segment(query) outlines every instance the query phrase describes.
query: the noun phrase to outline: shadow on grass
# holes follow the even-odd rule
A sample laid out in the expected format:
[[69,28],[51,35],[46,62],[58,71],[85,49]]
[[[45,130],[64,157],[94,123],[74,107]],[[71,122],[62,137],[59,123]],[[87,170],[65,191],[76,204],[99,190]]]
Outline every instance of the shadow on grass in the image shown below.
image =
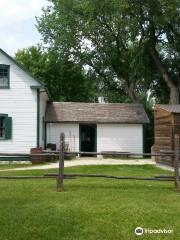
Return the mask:
[[167,190],[174,191],[174,183],[172,182],[161,182],[153,181],[155,182],[149,181],[142,181],[122,180],[109,180],[104,181],[100,180],[95,181],[90,179],[89,180],[85,179],[87,180],[82,183],[74,182],[69,182],[72,181],[77,181],[75,180],[65,180],[64,183],[64,191],[68,192],[71,191],[87,191],[87,188],[89,192],[94,192],[94,190],[101,192],[102,191],[109,192],[107,191],[112,191],[121,192],[126,191],[134,193],[140,193],[145,191],[148,192],[156,191],[155,192],[165,191]]

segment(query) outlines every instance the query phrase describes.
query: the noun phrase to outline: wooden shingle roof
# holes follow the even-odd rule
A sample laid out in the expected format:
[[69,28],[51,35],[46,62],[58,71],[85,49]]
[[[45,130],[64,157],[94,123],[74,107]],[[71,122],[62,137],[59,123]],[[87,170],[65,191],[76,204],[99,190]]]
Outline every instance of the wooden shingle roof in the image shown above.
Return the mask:
[[113,103],[102,104],[96,103],[87,103],[67,102],[52,102],[47,104],[46,116],[45,118],[46,122],[79,122],[84,123],[82,122],[95,123],[148,123],[149,120],[145,111],[141,104],[135,104]]
[[159,104],[154,107],[156,108],[160,108],[168,112],[173,113],[180,113],[180,104],[173,105],[169,104]]

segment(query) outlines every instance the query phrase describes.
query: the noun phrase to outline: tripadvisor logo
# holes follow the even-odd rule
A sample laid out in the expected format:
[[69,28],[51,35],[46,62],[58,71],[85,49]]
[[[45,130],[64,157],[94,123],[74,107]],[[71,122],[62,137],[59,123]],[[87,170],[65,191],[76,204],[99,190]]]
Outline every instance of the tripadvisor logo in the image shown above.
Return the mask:
[[141,235],[143,234],[143,228],[139,227],[138,226],[135,230],[135,234],[140,236]]
[[154,229],[144,228],[144,229],[141,227],[136,227],[135,230],[135,234],[139,236],[145,234],[171,234],[173,233],[173,229]]

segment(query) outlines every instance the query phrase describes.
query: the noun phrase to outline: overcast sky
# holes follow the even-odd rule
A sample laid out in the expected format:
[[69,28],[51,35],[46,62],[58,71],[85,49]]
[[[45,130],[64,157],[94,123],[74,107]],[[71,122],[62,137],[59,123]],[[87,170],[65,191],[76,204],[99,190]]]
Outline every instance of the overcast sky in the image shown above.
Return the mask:
[[47,6],[47,0],[0,0],[0,47],[9,54],[12,55],[19,49],[31,46],[39,42],[40,42],[41,37],[38,32],[35,26],[36,23],[35,16],[40,16],[42,11],[41,12],[42,7]]

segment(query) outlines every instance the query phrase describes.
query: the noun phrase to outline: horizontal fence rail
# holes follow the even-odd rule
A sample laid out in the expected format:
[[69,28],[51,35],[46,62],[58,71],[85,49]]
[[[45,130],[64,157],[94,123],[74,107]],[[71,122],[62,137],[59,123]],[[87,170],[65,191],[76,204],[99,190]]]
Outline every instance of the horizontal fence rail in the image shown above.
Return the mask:
[[[110,178],[122,180],[147,180],[152,181],[150,180],[157,181],[174,181],[175,183],[175,187],[177,191],[180,191],[180,187],[179,166],[179,157],[180,153],[179,148],[179,136],[175,135],[175,151],[165,151],[158,153],[139,153],[119,152],[112,152],[114,151],[108,152],[78,152],[74,151],[69,153],[64,150],[65,142],[65,136],[63,132],[60,136],[60,141],[59,162],[59,169],[58,173],[53,174],[49,174],[46,176],[55,176],[57,180],[57,192],[62,191],[63,187],[63,180],[64,176],[79,177],[96,177]],[[63,174],[64,170],[64,157],[66,154],[79,155],[101,155],[113,155],[113,154],[121,156],[125,155],[126,156],[156,156],[173,156],[174,158],[174,177],[170,176],[162,177],[152,177],[130,176],[115,176],[100,174],[82,174],[78,173],[70,174]]]
[[[59,151],[43,151],[40,153],[31,154],[15,153],[0,153],[0,157],[4,157],[2,161],[6,161],[6,157],[11,158],[16,157],[23,158],[23,157],[31,159],[32,158],[42,156],[46,157],[48,156],[52,157],[55,156],[59,158],[59,165],[57,173],[49,173],[42,176],[0,176],[0,179],[37,179],[56,178],[56,188],[58,192],[62,192],[63,188],[64,179],[72,179],[78,177],[90,177],[115,179],[124,180],[132,180],[167,181],[174,181],[176,190],[180,192],[180,187],[179,164],[179,158],[180,154],[179,147],[180,146],[179,141],[179,136],[175,135],[174,143],[175,149],[174,151],[168,150],[162,150],[156,154],[156,152],[152,153],[142,153],[120,152],[113,151],[93,152],[75,151],[71,152],[65,151],[65,137],[64,133],[60,133],[60,146]],[[122,156],[134,156],[138,157],[140,156],[149,157],[170,156],[174,158],[174,176],[157,176],[153,177],[131,176],[117,176],[102,174],[88,174],[76,173],[68,174],[64,173],[64,162],[65,156],[74,156],[72,155],[78,156],[84,155],[95,156],[100,155],[107,156],[111,155]],[[22,159],[19,161],[28,161]]]
[[[173,151],[171,152],[153,153],[134,153],[128,152],[130,153],[112,152],[108,153],[96,152],[64,152],[65,157],[66,156],[79,155],[90,155],[94,156],[99,155],[110,156],[108,155],[126,156],[150,156],[148,157],[155,156],[173,156],[175,155]],[[25,157],[42,156],[59,156],[59,151],[48,151],[50,152],[45,152],[33,154],[29,154],[15,153],[0,153],[0,157]],[[179,153],[180,155],[180,152]]]
[[[101,174],[80,174],[76,173],[74,174],[66,174],[62,175],[66,178],[67,177],[91,177],[102,178],[100,177],[105,178],[115,179],[128,180],[145,180],[162,181],[174,181],[173,179],[168,177],[166,178],[159,178],[155,177],[153,178],[143,177],[133,176],[135,177],[131,176],[117,176]],[[46,174],[43,176],[50,177],[48,176],[52,177],[55,176],[53,177],[58,177],[58,174],[56,173],[49,173],[51,174]]]

